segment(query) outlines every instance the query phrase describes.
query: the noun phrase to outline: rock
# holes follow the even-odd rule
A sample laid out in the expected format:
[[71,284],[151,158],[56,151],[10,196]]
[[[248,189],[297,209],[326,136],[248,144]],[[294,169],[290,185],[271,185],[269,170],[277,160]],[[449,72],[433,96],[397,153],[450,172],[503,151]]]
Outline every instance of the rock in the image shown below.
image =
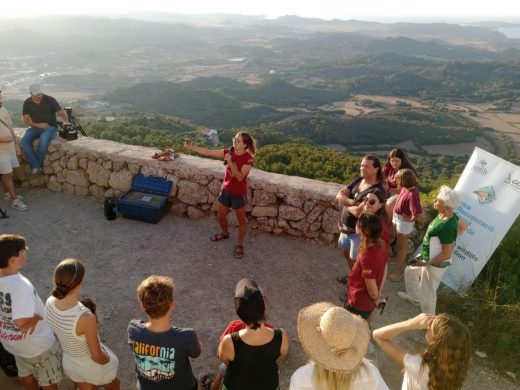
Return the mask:
[[335,241],[337,238],[338,237],[334,234],[328,233],[320,233],[320,239],[327,243],[331,243]]
[[171,211],[174,215],[179,216],[185,216],[183,215],[187,212],[188,206],[185,204],[181,203],[177,203],[173,205],[172,206]]
[[55,192],[61,192],[62,188],[62,185],[58,180],[56,176],[51,176],[47,184],[47,188]]
[[204,212],[203,212],[196,208],[192,206],[188,206],[187,208],[187,212],[188,218],[193,219],[199,219],[204,217],[205,216]]
[[266,206],[274,204],[278,201],[277,200],[276,194],[262,190],[254,190],[253,195],[252,201],[252,205],[261,206]]
[[63,183],[62,185],[62,189],[64,193],[71,194],[75,193],[74,192],[74,185],[73,185],[69,183]]
[[106,161],[105,160],[102,164],[103,168],[109,171],[112,170],[113,164],[114,163],[110,160]]
[[124,192],[130,189],[133,176],[129,171],[125,170],[120,171],[111,173],[108,182],[109,186],[116,190]]
[[88,165],[87,172],[89,179],[91,182],[103,187],[107,187],[109,184],[110,172],[106,170],[103,166],[96,162],[90,162],[89,160]]
[[273,230],[273,228],[269,225],[258,225],[258,229],[265,232],[271,233]]
[[70,157],[67,163],[67,166],[66,166],[68,170],[77,170],[79,166],[78,163],[78,156],[76,155],[71,157]]
[[339,233],[338,226],[338,221],[341,215],[341,212],[337,210],[331,208],[327,208],[323,214],[322,221],[322,229],[327,233],[333,234],[334,233]]
[[292,206],[296,207],[301,209],[304,203],[302,199],[294,195],[288,195],[284,198],[284,202],[289,205]]
[[283,204],[279,206],[279,214],[281,218],[292,221],[298,221],[306,217],[305,213],[300,209],[295,207]]
[[325,208],[324,206],[318,205],[309,213],[308,212],[307,221],[307,222],[311,223],[315,222],[322,213]]
[[89,188],[89,193],[96,198],[103,198],[104,192],[104,188],[99,186],[95,184],[92,184]]
[[487,354],[486,353],[481,351],[475,350],[475,354],[481,358],[487,358]]
[[221,188],[222,184],[222,181],[217,179],[215,179],[209,183],[208,188],[211,194],[218,196],[220,193]]
[[252,215],[256,217],[276,217],[278,214],[278,207],[276,206],[254,206],[252,211]]
[[73,185],[83,186],[84,187],[88,187],[90,184],[86,171],[85,171],[81,169],[77,170],[66,170],[65,173],[66,182]]
[[303,220],[297,222],[291,221],[289,223],[291,227],[298,230],[303,232],[307,230],[309,230],[308,229],[310,225],[305,219],[301,219]]
[[304,213],[308,215],[313,209],[316,205],[316,203],[311,201],[305,201],[304,204],[303,209]]
[[181,201],[189,205],[195,205],[209,202],[208,201],[208,188],[200,185],[194,182],[187,180],[179,180],[178,185],[178,191],[177,198]]
[[279,217],[277,220],[277,226],[283,228],[288,228],[289,226],[286,220],[283,219]]

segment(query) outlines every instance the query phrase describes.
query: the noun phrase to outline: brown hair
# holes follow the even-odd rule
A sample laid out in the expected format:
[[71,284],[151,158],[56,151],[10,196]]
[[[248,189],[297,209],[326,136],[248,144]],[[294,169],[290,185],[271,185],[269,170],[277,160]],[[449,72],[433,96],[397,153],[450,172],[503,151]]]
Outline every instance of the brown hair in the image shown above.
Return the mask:
[[376,215],[381,216],[383,216],[385,220],[389,223],[390,219],[386,211],[386,209],[385,205],[387,200],[387,196],[385,192],[377,188],[373,188],[366,193],[369,194],[374,194],[382,205],[380,209],[376,212]]
[[395,175],[395,179],[398,187],[409,188],[416,186],[418,182],[416,174],[410,169],[406,168],[402,169],[400,169]]
[[255,155],[257,151],[256,140],[250,135],[246,132],[241,131],[237,133],[237,135],[242,137],[242,141],[246,146],[247,149],[250,154],[254,156]]
[[387,160],[385,164],[385,167],[391,167],[390,159],[394,157],[396,157],[400,159],[401,160],[401,164],[400,169],[406,168],[411,169],[417,176],[417,172],[415,168],[411,162],[410,162],[405,153],[402,149],[397,148],[392,150],[388,153],[388,155]]
[[364,213],[358,218],[357,225],[360,231],[360,244],[358,248],[358,256],[368,249],[367,248],[373,245],[382,245],[381,235],[382,233],[382,225],[380,217],[376,215]]
[[376,176],[378,182],[384,184],[386,181],[386,179],[383,172],[380,160],[377,156],[373,155],[366,155],[361,159],[364,160],[368,160],[373,162],[373,167],[378,169]]
[[137,289],[137,296],[146,313],[149,317],[154,319],[162,317],[167,314],[173,299],[174,283],[172,277],[152,275],[141,282]]
[[421,371],[427,366],[429,369],[429,375],[428,390],[457,390],[461,388],[468,370],[470,357],[470,337],[469,332],[466,326],[456,318],[446,313],[440,313],[434,320],[431,325],[433,334],[433,339],[429,343],[425,351],[419,355],[422,357]]
[[78,259],[68,258],[59,263],[54,270],[54,287],[51,295],[58,299],[63,299],[67,294],[81,283],[85,274],[85,269],[83,265]]
[[0,234],[0,269],[7,268],[9,265],[9,258],[18,256],[21,250],[27,249],[26,244],[24,237],[18,235],[12,234]]

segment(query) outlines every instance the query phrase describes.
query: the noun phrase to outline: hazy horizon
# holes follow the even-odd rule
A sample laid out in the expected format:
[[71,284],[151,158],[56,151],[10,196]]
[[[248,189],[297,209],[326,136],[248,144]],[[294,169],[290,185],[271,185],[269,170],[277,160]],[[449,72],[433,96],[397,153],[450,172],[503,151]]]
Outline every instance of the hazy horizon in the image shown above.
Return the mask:
[[520,23],[520,2],[512,3],[508,0],[498,0],[491,2],[479,2],[464,0],[455,2],[446,0],[426,3],[408,0],[384,1],[347,3],[335,0],[323,0],[318,3],[308,3],[303,8],[300,1],[281,1],[266,0],[260,3],[231,0],[222,0],[216,3],[205,0],[194,0],[190,2],[177,2],[170,4],[157,0],[152,0],[142,3],[130,3],[119,0],[106,1],[94,0],[87,2],[75,2],[60,0],[49,0],[45,2],[30,0],[24,2],[11,2],[2,5],[1,19],[29,18],[56,15],[127,17],[137,17],[143,14],[162,12],[190,16],[210,14],[230,14],[254,16],[272,19],[288,15],[293,15],[309,18],[349,20],[353,19],[370,21],[391,22],[401,21],[408,22],[440,22],[463,23],[485,21]]

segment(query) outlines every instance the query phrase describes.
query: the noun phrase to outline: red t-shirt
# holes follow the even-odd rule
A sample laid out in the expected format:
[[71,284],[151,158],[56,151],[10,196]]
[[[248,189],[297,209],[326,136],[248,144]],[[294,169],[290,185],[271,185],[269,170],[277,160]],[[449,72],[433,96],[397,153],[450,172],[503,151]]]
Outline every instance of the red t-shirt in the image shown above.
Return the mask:
[[361,311],[372,311],[375,307],[375,303],[369,295],[365,281],[365,279],[375,279],[378,289],[380,288],[384,275],[386,265],[387,255],[386,249],[374,244],[368,248],[362,254],[358,256],[354,266],[349,275],[348,288],[348,303],[355,308]]
[[402,188],[395,205],[394,209],[394,213],[401,215],[417,215],[422,213],[422,208],[420,202],[420,198],[419,193],[416,187],[409,188],[411,189]]
[[[228,334],[234,333],[245,328],[247,326],[246,325],[243,321],[239,320],[234,320],[229,323],[227,327],[221,335],[220,337],[220,341]],[[271,324],[264,321],[264,325],[269,328],[273,329],[275,327]]]
[[390,246],[390,244],[392,233],[390,226],[385,217],[381,215],[380,218],[382,226],[382,230],[381,237],[385,243],[385,246],[387,254]]
[[[242,181],[238,181],[232,174],[229,164],[226,166],[226,170],[225,177],[223,183],[221,187],[229,193],[235,195],[245,195],[247,192],[247,175]],[[250,153],[246,152],[241,155],[236,155],[234,151],[231,154],[233,163],[234,163],[239,171],[241,171],[243,165],[249,165],[253,166],[253,157]],[[224,149],[224,153],[225,155],[229,153],[229,149]]]
[[399,170],[393,168],[391,164],[388,164],[383,167],[383,173],[387,180],[387,182],[390,188],[397,188],[397,185],[395,179],[395,175],[398,171]]

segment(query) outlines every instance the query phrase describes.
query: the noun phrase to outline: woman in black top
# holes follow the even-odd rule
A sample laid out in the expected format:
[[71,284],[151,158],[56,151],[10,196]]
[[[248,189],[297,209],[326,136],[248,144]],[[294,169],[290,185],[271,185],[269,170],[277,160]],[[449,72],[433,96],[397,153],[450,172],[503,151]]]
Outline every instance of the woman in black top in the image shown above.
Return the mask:
[[264,326],[265,314],[265,305],[264,298],[260,289],[254,281],[248,278],[244,278],[238,282],[235,292],[235,306],[237,314],[242,321],[246,324],[246,328],[224,337],[218,348],[218,357],[228,366],[223,381],[223,390],[275,390],[279,388],[277,359],[288,352],[288,336],[284,329],[272,329]]

